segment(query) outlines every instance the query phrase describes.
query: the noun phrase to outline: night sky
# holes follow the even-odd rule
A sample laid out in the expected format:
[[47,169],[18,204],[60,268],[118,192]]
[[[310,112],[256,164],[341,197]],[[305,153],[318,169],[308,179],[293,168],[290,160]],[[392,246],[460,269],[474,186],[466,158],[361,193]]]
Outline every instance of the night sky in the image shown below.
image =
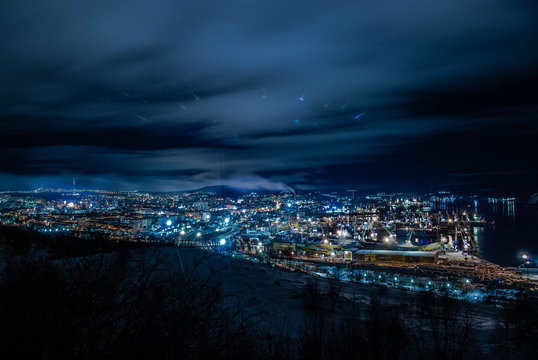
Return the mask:
[[79,188],[130,189],[157,191],[185,190],[220,184],[248,189],[295,190],[355,188],[366,192],[459,190],[530,194],[538,190],[538,2],[517,0],[304,1],[237,1],[142,1],[4,0],[0,2],[0,145],[2,153],[0,189],[32,189],[40,187],[70,187],[74,176]]

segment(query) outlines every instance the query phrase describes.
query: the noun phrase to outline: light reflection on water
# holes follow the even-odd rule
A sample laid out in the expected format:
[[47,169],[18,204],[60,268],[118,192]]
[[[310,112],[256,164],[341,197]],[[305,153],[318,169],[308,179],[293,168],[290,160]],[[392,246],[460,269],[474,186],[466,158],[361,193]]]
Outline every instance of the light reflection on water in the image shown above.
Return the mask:
[[503,266],[518,266],[521,261],[521,254],[525,252],[538,257],[538,209],[527,206],[522,202],[516,199],[465,199],[450,197],[444,197],[432,202],[432,210],[445,211],[471,210],[487,221],[486,225],[474,227],[472,231],[481,257]]
[[497,201],[484,204],[481,210],[481,215],[488,221],[487,225],[479,230],[477,238],[480,243],[480,252],[481,256],[491,261],[504,266],[516,266],[520,264],[522,252],[528,252],[531,254],[538,255],[538,209],[525,206],[521,202],[510,200]]

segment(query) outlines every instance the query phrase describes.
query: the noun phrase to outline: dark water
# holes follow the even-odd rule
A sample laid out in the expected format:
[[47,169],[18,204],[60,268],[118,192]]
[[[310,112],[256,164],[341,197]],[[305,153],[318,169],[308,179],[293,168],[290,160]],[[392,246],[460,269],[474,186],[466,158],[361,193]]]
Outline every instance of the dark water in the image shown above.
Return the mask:
[[488,260],[503,266],[516,266],[520,264],[524,253],[531,255],[534,259],[534,267],[538,256],[538,208],[533,208],[523,205],[521,202],[517,201],[497,201],[496,203],[485,201],[479,201],[478,206],[478,213],[490,223],[495,220],[495,224],[489,224],[482,228],[475,229],[478,236],[480,255]]
[[496,200],[465,198],[458,198],[453,200],[444,199],[436,202],[434,208],[444,211],[465,210],[471,213],[476,213],[488,222],[485,226],[473,228],[473,234],[477,242],[480,256],[490,261],[503,266],[518,266],[522,261],[522,255],[526,254],[535,258],[532,265],[536,266],[536,259],[538,259],[538,208],[525,206],[523,202],[516,200]]

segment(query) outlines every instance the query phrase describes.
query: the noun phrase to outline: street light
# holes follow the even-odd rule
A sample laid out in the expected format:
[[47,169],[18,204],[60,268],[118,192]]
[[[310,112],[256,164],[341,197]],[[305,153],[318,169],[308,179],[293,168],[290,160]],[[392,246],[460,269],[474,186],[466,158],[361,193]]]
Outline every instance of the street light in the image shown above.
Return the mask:
[[522,257],[522,258],[524,261],[524,266],[526,270],[527,274],[527,279],[530,283],[530,279],[528,266],[530,263],[528,259],[529,259],[529,256],[527,254],[523,254]]

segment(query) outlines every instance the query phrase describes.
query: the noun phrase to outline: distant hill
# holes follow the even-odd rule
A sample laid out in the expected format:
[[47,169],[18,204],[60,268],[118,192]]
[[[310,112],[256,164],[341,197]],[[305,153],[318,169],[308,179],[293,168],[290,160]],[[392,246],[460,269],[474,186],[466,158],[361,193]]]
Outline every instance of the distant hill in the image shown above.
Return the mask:
[[222,185],[224,186],[208,186],[201,188],[193,190],[187,191],[182,191],[182,193],[192,193],[196,192],[201,193],[211,193],[226,196],[239,196],[252,193],[265,194],[281,193],[284,191],[278,191],[261,189],[255,190],[257,189],[247,189]]

